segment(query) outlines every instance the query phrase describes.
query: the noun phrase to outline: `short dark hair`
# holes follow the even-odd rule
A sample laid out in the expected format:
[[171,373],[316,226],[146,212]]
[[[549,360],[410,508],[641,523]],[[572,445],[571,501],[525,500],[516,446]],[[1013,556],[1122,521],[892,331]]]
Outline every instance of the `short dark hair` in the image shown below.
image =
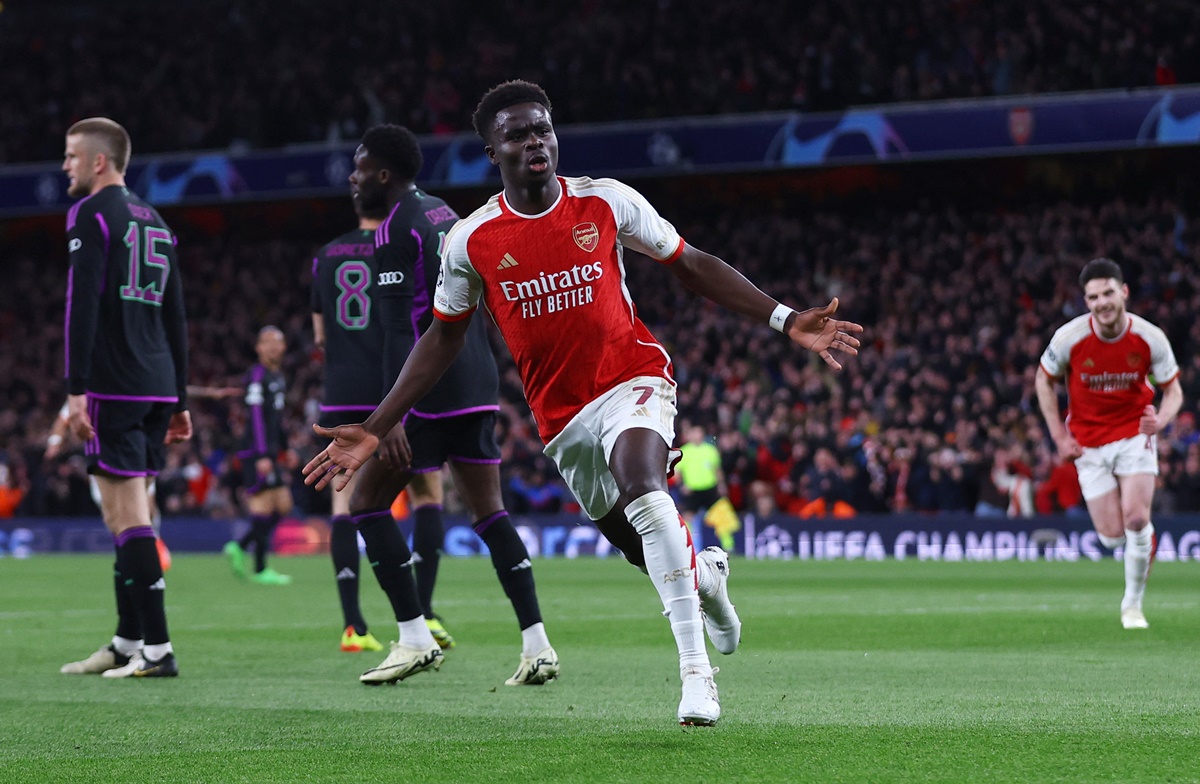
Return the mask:
[[416,137],[408,128],[399,125],[387,124],[372,127],[365,132],[361,143],[369,155],[400,179],[409,181],[415,180],[423,164],[423,155]]
[[1085,265],[1079,277],[1079,285],[1084,288],[1091,279],[1115,279],[1120,283],[1124,283],[1123,273],[1119,265],[1107,258],[1098,258],[1090,261]]
[[67,130],[67,136],[78,135],[88,137],[96,142],[100,148],[96,151],[107,155],[115,170],[121,175],[125,173],[131,154],[131,139],[125,128],[111,119],[100,117],[95,117],[77,121]]
[[522,80],[512,80],[497,85],[486,92],[481,99],[472,117],[473,126],[476,132],[486,144],[490,141],[488,136],[497,115],[506,108],[525,103],[536,103],[542,105],[549,114],[552,110],[550,101],[544,90],[537,84]]

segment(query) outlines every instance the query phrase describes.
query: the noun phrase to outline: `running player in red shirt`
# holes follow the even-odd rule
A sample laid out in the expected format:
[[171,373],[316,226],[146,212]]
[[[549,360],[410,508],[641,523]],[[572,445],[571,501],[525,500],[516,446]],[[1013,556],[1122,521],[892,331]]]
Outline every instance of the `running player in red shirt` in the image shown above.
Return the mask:
[[770,298],[723,261],[688,245],[640,194],[617,180],[557,177],[558,147],[546,94],[535,84],[515,80],[492,89],[482,98],[473,120],[491,162],[499,167],[505,189],[449,233],[434,304],[435,321],[418,341],[390,393],[365,423],[316,432],[335,441],[305,467],[306,481],[321,489],[338,475],[340,488],[375,451],[380,440],[443,374],[463,344],[470,320],[481,301],[487,306],[515,359],[547,452],[598,529],[650,575],[660,595],[679,649],[682,695],[677,716],[683,724],[712,725],[721,712],[701,629],[706,628],[719,652],[733,653],[740,637],[740,623],[726,592],[728,556],[716,547],[694,554],[688,532],[666,490],[668,452],[674,437],[675,389],[669,356],[638,317],[624,281],[623,251],[627,246],[665,264],[686,287],[735,312],[772,326],[840,370],[831,350],[857,355],[859,325],[832,319],[838,303],[797,313]]
[[[1153,549],[1153,530],[1150,514],[1158,467],[1156,437],[1175,417],[1184,401],[1177,362],[1163,330],[1125,310],[1129,292],[1119,265],[1102,257],[1086,264],[1079,278],[1089,311],[1059,328],[1041,358],[1036,380],[1037,399],[1061,458],[1075,461],[1082,492],[1100,541],[1111,550],[1123,545],[1126,587],[1121,607],[1121,623],[1126,630],[1148,628],[1141,606]],[[1060,413],[1056,384],[1065,380],[1070,408],[1065,424]],[[1155,395],[1152,382],[1164,391],[1160,410],[1152,405]]]

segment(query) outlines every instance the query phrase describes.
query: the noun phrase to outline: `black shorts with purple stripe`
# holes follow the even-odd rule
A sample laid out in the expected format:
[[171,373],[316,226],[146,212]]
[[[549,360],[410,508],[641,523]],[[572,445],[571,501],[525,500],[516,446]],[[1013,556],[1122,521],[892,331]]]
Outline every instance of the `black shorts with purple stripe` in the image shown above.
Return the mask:
[[156,476],[163,466],[165,454],[164,440],[171,418],[177,407],[177,398],[145,398],[87,393],[87,412],[95,431],[95,436],[85,444],[85,455],[89,473],[121,477]]
[[404,422],[405,432],[412,450],[412,473],[424,473],[438,469],[447,461],[464,463],[499,464],[501,455],[495,433],[497,409],[489,408],[459,414],[447,414],[435,417],[419,416],[411,411]]

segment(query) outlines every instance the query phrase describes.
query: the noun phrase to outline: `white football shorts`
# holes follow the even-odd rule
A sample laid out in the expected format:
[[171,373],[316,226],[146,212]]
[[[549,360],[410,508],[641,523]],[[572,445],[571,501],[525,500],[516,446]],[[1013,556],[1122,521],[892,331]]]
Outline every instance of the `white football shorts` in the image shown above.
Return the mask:
[[1075,463],[1084,500],[1091,500],[1118,488],[1118,476],[1146,474],[1155,476],[1159,474],[1157,446],[1157,436],[1138,435],[1109,443],[1096,448],[1084,447],[1081,456],[1076,459]]
[[566,483],[589,518],[596,521],[612,510],[619,498],[619,491],[608,466],[608,460],[619,435],[629,429],[646,428],[658,433],[670,448],[674,440],[674,422],[677,411],[675,386],[665,379],[657,377],[637,377],[608,391],[586,405],[544,449],[544,453],[554,461]]

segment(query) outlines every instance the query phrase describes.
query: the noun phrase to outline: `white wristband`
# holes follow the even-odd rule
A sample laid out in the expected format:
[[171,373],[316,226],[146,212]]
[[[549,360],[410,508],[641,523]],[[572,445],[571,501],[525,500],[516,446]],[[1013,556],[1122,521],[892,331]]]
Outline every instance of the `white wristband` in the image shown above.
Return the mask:
[[49,446],[55,446],[61,444],[63,440],[63,436],[56,434],[51,434],[47,440]]
[[783,304],[779,304],[769,318],[769,324],[771,328],[781,333],[784,331],[787,318],[795,311]]

